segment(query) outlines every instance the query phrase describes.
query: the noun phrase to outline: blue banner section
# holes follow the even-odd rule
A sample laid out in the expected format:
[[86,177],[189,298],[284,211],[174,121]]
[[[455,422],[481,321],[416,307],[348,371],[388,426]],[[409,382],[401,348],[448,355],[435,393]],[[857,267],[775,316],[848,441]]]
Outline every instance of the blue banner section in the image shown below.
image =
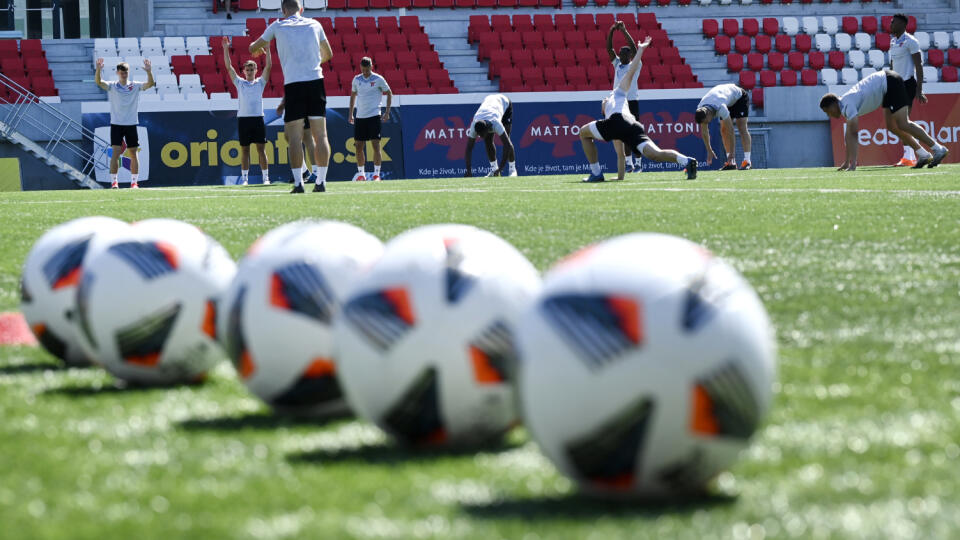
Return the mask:
[[[514,103],[511,138],[516,150],[518,168],[521,175],[562,174],[580,174],[589,170],[579,137],[580,127],[600,117],[600,101]],[[403,144],[407,177],[461,177],[465,171],[466,130],[477,108],[477,104],[436,106],[426,105],[403,105]],[[651,140],[662,149],[674,149],[704,162],[706,152],[693,114],[699,99],[676,99],[672,100],[641,100],[639,120],[644,126]],[[616,158],[612,143],[598,143],[599,157],[602,168],[607,174],[616,172]],[[482,141],[474,146],[471,162],[474,176],[486,174],[490,168]],[[679,170],[679,165],[672,163],[661,163],[643,159],[642,166],[645,171]],[[716,121],[711,123],[711,138],[716,154],[723,156],[719,125]],[[718,160],[712,166],[704,164],[703,169],[717,169],[722,163]],[[497,139],[498,159],[502,152]]]
[[[140,181],[149,186],[167,186],[229,184],[237,183],[240,173],[240,151],[235,110],[178,112],[140,112]],[[328,108],[326,122],[331,151],[328,180],[351,180],[357,173],[355,149],[353,138],[354,128],[346,119],[346,109]],[[292,182],[288,158],[288,144],[283,132],[283,122],[273,110],[266,110],[265,115],[267,142],[265,148],[272,181]],[[399,111],[393,108],[390,120],[382,124],[382,179],[405,178]],[[109,142],[109,113],[83,113],[82,124]],[[250,183],[261,183],[261,178],[255,146],[251,145]],[[120,182],[129,180],[130,150],[121,147]],[[110,182],[106,162],[97,168],[97,181]],[[372,172],[372,144],[366,145],[367,171]]]

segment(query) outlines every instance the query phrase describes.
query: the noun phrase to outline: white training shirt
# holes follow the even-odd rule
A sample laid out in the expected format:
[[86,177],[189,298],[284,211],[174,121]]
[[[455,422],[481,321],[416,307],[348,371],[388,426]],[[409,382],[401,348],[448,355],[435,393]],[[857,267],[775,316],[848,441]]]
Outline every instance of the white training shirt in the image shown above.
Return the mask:
[[118,81],[105,82],[108,86],[108,98],[110,103],[111,119],[111,125],[121,125],[126,126],[138,124],[138,111],[139,95],[145,83],[128,81],[127,85],[120,85]]
[[297,14],[276,21],[269,25],[266,30],[260,38],[268,42],[276,38],[277,42],[277,50],[284,74],[285,84],[315,80],[323,78],[320,57],[319,44],[327,39],[321,25],[313,19],[302,17]]
[[875,110],[881,106],[887,89],[887,73],[883,71],[878,71],[866,77],[860,81],[840,97],[840,104],[841,114],[848,120],[855,117],[865,115]]
[[234,83],[238,91],[238,117],[261,117],[264,115],[263,110],[262,98],[266,84],[262,77],[258,78],[250,82],[238,76],[234,78]]
[[891,69],[897,73],[906,81],[915,77],[915,67],[913,61],[912,55],[920,52],[920,46],[918,40],[911,34],[905,32],[898,38],[892,38],[890,46],[890,59]]
[[501,121],[504,114],[510,103],[509,99],[503,94],[494,94],[486,97],[481,104],[474,116],[466,133],[467,137],[474,138],[477,136],[474,127],[477,121],[489,121],[492,126],[492,130],[498,135],[504,134],[506,130]]
[[625,92],[619,87],[612,91],[604,101],[603,106],[604,118],[609,119],[613,114],[620,113],[626,121],[631,121],[635,119],[630,111],[628,102],[629,98],[629,92]]
[[[617,88],[629,69],[629,63],[623,64],[619,58],[620,57],[615,57],[612,63],[614,67],[615,71],[613,84],[613,88]],[[627,100],[635,100],[639,99],[638,80],[642,66],[642,61],[634,75],[627,96]]]
[[707,107],[715,111],[718,118],[724,120],[730,117],[729,108],[744,96],[744,90],[734,84],[722,84],[714,87],[702,98],[697,107],[698,108]]
[[356,92],[357,95],[355,104],[356,108],[355,117],[359,119],[375,117],[380,115],[380,105],[383,93],[390,91],[390,87],[382,76],[372,71],[370,78],[365,78],[362,73],[355,76],[352,82],[352,92]]

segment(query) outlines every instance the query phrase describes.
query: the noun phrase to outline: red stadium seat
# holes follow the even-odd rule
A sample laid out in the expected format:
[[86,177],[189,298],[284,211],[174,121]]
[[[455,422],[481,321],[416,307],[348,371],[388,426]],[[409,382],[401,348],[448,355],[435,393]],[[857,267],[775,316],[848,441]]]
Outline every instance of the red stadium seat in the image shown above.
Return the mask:
[[744,60],[742,55],[736,53],[732,53],[727,55],[727,70],[730,72],[739,72],[743,69],[744,65]]
[[751,37],[755,37],[760,31],[760,27],[758,19],[749,18],[742,21],[742,33],[746,35]]
[[760,34],[755,39],[755,48],[758,52],[766,54],[772,49],[772,41],[770,37],[766,35]]
[[513,65],[518,67],[525,68],[533,64],[533,60],[532,51],[528,49],[517,49],[510,51],[510,60]]
[[763,67],[764,62],[763,59],[763,55],[759,53],[751,53],[747,55],[747,66],[749,70],[756,71],[760,71]]
[[859,27],[859,23],[856,17],[846,16],[842,18],[841,30],[846,33],[850,34],[854,34],[858,31]]
[[764,93],[763,88],[753,88],[751,96],[751,100],[754,106],[758,108],[763,108],[764,104]]
[[20,53],[23,58],[34,57],[39,57],[37,56],[45,57],[45,53],[42,47],[42,43],[40,39],[23,39],[20,43]]
[[717,36],[719,32],[719,26],[718,22],[714,19],[704,19],[702,22],[702,28],[703,34],[705,38],[713,38]]
[[723,55],[728,54],[731,50],[731,41],[729,36],[723,35],[719,35],[713,39],[715,39],[714,51],[718,55]]
[[518,49],[523,48],[522,37],[519,33],[512,32],[501,34],[501,41],[503,48],[509,50],[514,49]]
[[733,38],[739,34],[739,22],[735,19],[723,19],[722,25],[724,34],[731,38]]
[[890,31],[891,25],[893,17],[891,16],[881,16],[881,31],[889,33]]
[[596,62],[596,55],[594,50],[587,48],[579,49],[574,52],[576,63],[580,65],[589,66]]
[[24,66],[27,73],[32,75],[37,74],[45,74],[49,75],[51,73],[46,58],[42,56],[36,56],[32,57],[28,57],[24,59]]
[[884,52],[889,51],[891,43],[891,35],[880,31],[875,38],[875,44],[876,48]]
[[575,21],[573,15],[569,13],[557,13],[554,18],[555,30],[562,32],[575,31],[576,29]]
[[345,34],[356,34],[356,29],[353,17],[338,16],[340,17],[334,17],[333,22],[335,33],[342,36]]
[[776,35],[779,31],[779,24],[777,18],[763,18],[763,31],[766,35],[771,36]]
[[784,70],[780,72],[780,82],[781,86],[797,86],[798,81],[797,72],[792,70]]
[[553,50],[548,49],[533,50],[533,61],[535,65],[542,67],[548,67],[556,65]]
[[777,85],[777,80],[776,73],[768,70],[760,71],[760,85],[764,87],[769,87]]
[[734,40],[734,47],[737,52],[743,54],[749,53],[752,49],[752,45],[751,41],[749,37],[744,35],[738,35]]
[[792,49],[792,45],[790,36],[783,34],[778,34],[775,38],[775,48],[778,52],[786,54]]
[[582,66],[569,66],[564,68],[564,72],[568,83],[576,84],[587,83],[587,79],[586,68]]
[[749,90],[754,88],[756,85],[756,77],[754,71],[740,71],[739,78],[739,85],[744,88]]
[[561,67],[565,67],[577,65],[574,52],[569,49],[560,49],[554,51],[555,61],[556,59],[556,65]]
[[941,82],[951,82],[955,83],[958,82],[958,68],[951,66],[944,66],[941,72]]
[[772,52],[767,55],[767,66],[770,70],[774,71],[778,71],[783,70],[785,63],[783,54],[778,52]]
[[248,18],[245,23],[246,31],[246,35],[256,37],[258,37],[262,35],[266,29],[267,25],[266,20],[262,18]]
[[804,69],[801,73],[801,81],[803,86],[817,86],[818,82],[818,72],[811,69]]
[[810,35],[804,34],[797,34],[795,42],[795,46],[796,50],[804,54],[809,52],[812,48],[812,39]]
[[828,58],[828,63],[831,68],[838,70],[842,69],[845,65],[846,62],[844,53],[840,51],[830,51]]
[[788,52],[787,64],[791,69],[799,71],[803,68],[805,63],[803,54],[799,52],[794,51],[789,53]]
[[408,40],[410,49],[413,51],[430,51],[434,50],[432,45],[429,40],[428,36],[423,33],[411,35]]
[[947,60],[950,65],[956,67],[960,67],[960,49],[952,48],[947,51]]
[[521,34],[522,42],[523,47],[527,49],[536,50],[544,48],[543,36],[540,32],[534,31],[528,31]]
[[566,47],[563,34],[557,31],[552,31],[544,33],[544,44],[546,48],[552,49],[555,51]]
[[544,68],[544,78],[547,85],[554,87],[565,85],[566,79],[562,68],[554,66]]
[[[399,28],[405,32],[413,34],[422,33],[424,30],[420,24],[418,16],[414,15],[401,15],[399,18]],[[493,20],[491,16],[491,22]]]
[[675,81],[683,85],[686,85],[695,81],[696,79],[690,66],[686,64],[679,64],[671,66],[671,73]]
[[944,51],[937,49],[931,49],[927,51],[927,56],[926,60],[928,64],[937,68],[940,68],[944,65],[945,57]]
[[808,64],[810,68],[819,71],[825,67],[825,57],[823,53],[818,51],[811,51],[808,56]]
[[571,31],[564,32],[564,40],[567,47],[573,49],[580,49],[586,47],[586,43],[585,38],[583,34],[575,30]]
[[917,31],[917,20],[915,16],[911,15],[908,18],[908,22],[906,30],[907,32],[912,34]]
[[522,33],[527,32],[538,32],[532,21],[530,15],[524,14],[513,15],[512,22],[513,31]]
[[647,30],[662,29],[656,18],[655,14],[651,12],[640,12],[636,14],[637,27]]
[[195,72],[199,74],[218,71],[214,55],[198,55],[194,57],[194,64]]
[[877,33],[878,29],[878,22],[875,16],[866,16],[862,18],[862,25],[861,25],[863,32],[867,33],[872,35]]

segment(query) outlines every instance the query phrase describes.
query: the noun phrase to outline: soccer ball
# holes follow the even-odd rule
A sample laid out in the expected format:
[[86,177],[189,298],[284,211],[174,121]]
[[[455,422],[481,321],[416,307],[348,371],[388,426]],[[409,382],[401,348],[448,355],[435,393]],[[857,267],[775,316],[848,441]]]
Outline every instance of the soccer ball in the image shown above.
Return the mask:
[[433,225],[411,230],[389,241],[383,256],[356,286],[336,324],[339,373],[348,401],[356,413],[379,426],[402,443],[418,446],[469,446],[496,441],[518,421],[512,383],[516,318],[540,289],[538,272],[516,249],[492,233],[464,225]]
[[253,393],[280,412],[313,415],[339,414],[348,410],[337,378],[333,357],[334,348],[333,321],[349,288],[382,255],[383,245],[379,239],[352,225],[333,221],[315,222],[303,221],[285,225],[271,231],[257,241],[241,262],[236,277],[227,293],[219,316],[220,338],[242,381]]
[[215,337],[217,301],[235,274],[235,265],[225,250],[214,240],[192,225],[171,219],[151,219],[134,224],[123,234],[111,239],[97,252],[88,254],[83,263],[83,275],[77,291],[77,308],[81,342],[107,371],[128,382],[145,385],[165,385],[202,380],[210,369],[224,357]]
[[611,239],[573,255],[545,275],[543,291],[522,318],[519,328],[519,391],[524,421],[543,451],[562,472],[576,480],[585,492],[607,495],[684,493],[702,489],[706,482],[734,462],[769,409],[775,372],[775,348],[772,329],[763,305],[749,284],[730,266],[691,241],[660,234],[632,234]]
[[122,221],[107,217],[85,217],[66,222],[48,231],[34,244],[25,261],[21,278],[21,309],[28,324],[44,348],[69,366],[88,366],[92,361],[78,345],[74,323],[70,320],[74,317],[76,287],[80,279],[82,261],[95,237],[126,229],[128,225]]

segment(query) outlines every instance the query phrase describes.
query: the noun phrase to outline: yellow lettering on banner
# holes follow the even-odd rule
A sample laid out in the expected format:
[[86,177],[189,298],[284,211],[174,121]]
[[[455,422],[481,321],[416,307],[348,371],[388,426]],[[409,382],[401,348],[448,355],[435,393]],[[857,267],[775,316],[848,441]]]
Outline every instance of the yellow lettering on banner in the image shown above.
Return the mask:
[[216,139],[218,135],[217,130],[211,129],[206,132],[207,138],[211,140],[207,144],[208,155],[209,161],[209,165],[214,166],[218,165],[218,157],[217,144]]
[[[345,146],[348,153],[343,159],[344,160],[356,164],[356,142],[353,137],[347,139]],[[381,137],[381,153],[382,161],[392,161],[392,159],[386,151],[390,137]],[[371,162],[373,158],[373,146],[372,141],[367,141],[365,148],[365,157]]]
[[207,151],[207,142],[190,142],[190,163],[191,167],[198,167],[203,166],[201,155]]
[[[163,146],[161,150],[161,160],[164,165],[171,168],[178,168],[186,164],[188,151],[184,144],[177,142],[170,142]],[[173,157],[175,153],[177,157]]]
[[238,140],[232,140],[221,146],[220,151],[220,158],[224,165],[233,167],[235,166],[239,166],[241,162],[240,157],[240,146]]
[[288,161],[288,143],[285,136],[285,133],[279,131],[276,144],[277,152],[277,164],[286,164]]

